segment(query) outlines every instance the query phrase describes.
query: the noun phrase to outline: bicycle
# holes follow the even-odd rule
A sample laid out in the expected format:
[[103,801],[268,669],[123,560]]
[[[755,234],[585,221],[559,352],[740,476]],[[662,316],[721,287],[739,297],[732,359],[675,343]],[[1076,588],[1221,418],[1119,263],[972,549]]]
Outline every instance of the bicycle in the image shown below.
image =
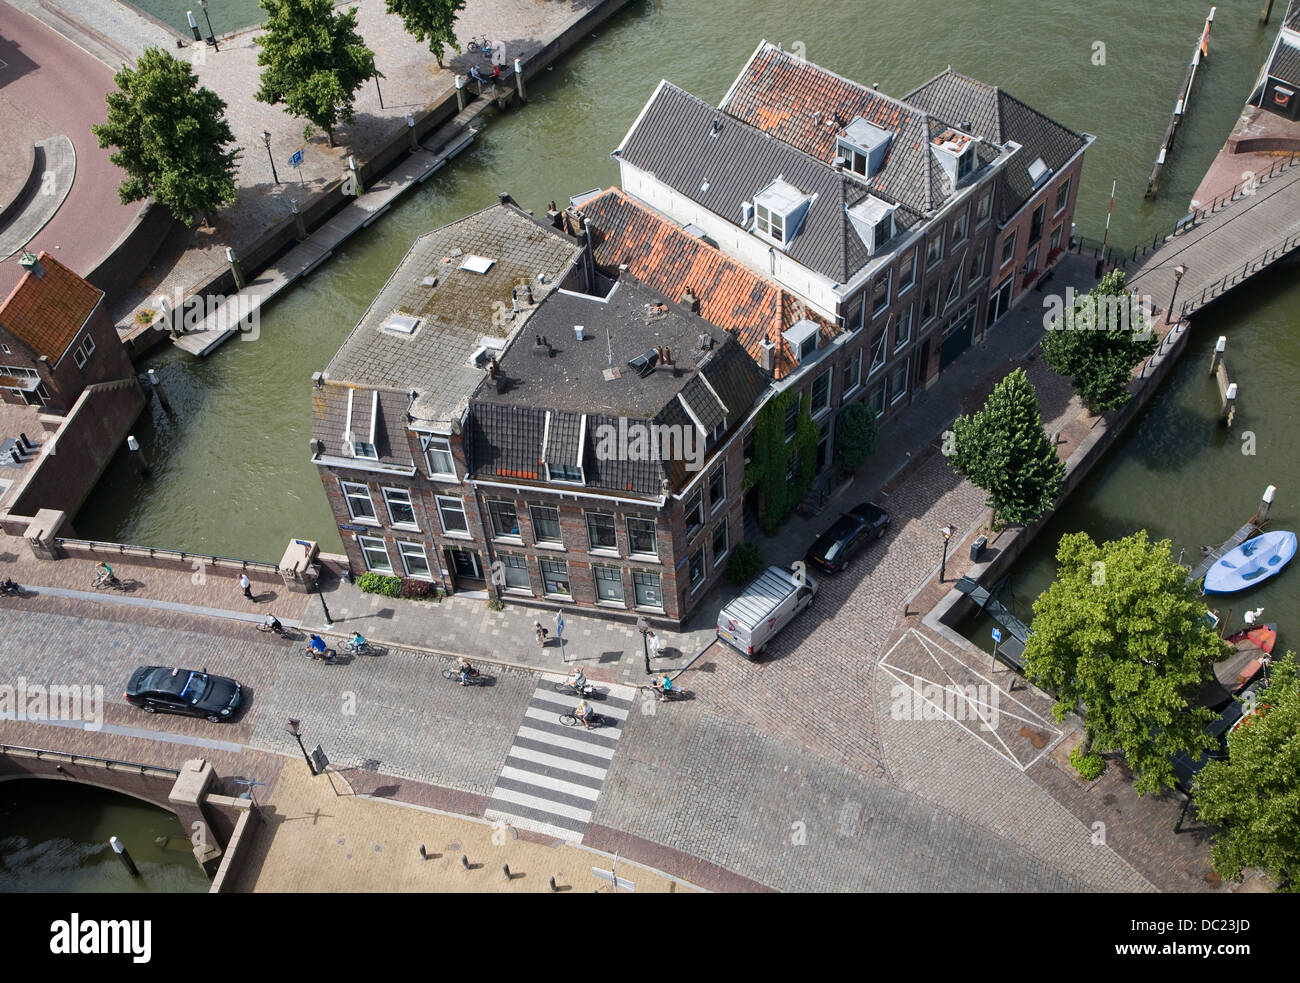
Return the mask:
[[490,59],[492,55],[493,49],[492,42],[485,36],[474,36],[467,44],[467,50],[471,53],[478,53],[486,59]]
[[595,696],[596,691],[593,685],[589,681],[585,682],[581,692],[573,685],[572,681],[568,679],[555,681],[554,686],[554,691],[563,695],[575,695],[585,699],[589,699]]
[[293,631],[279,624],[272,626],[262,623],[255,626],[259,632],[268,633],[274,632],[279,637],[286,640],[294,640],[297,636]]
[[[559,715],[559,721],[562,725],[569,726],[577,726],[582,722],[574,710]],[[589,729],[594,729],[605,725],[608,721],[603,716],[591,709],[588,716]]]
[[[478,670],[471,668],[466,673],[465,685],[477,685],[482,684],[483,678]],[[460,681],[460,670],[448,668],[441,671],[442,678],[459,683]]]
[[92,587],[99,590],[111,589],[126,592],[127,588],[123,582],[113,574],[98,574],[92,581]]
[[350,639],[343,645],[349,653],[353,655],[366,655],[373,654],[369,641],[363,638],[359,643],[355,643]]

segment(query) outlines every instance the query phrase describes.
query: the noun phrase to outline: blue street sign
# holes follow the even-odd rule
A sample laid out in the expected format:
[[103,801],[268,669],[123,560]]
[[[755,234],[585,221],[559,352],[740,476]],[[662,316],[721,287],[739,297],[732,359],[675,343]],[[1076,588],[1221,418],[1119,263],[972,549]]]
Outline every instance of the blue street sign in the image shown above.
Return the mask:
[[556,626],[557,636],[563,637],[563,635],[565,624],[562,612],[557,612],[556,619]]
[[289,160],[290,166],[299,167],[303,160],[303,154],[301,150],[298,150],[293,153]]
[[1000,628],[992,628],[992,637],[995,643],[999,643],[1002,639],[1002,632]]

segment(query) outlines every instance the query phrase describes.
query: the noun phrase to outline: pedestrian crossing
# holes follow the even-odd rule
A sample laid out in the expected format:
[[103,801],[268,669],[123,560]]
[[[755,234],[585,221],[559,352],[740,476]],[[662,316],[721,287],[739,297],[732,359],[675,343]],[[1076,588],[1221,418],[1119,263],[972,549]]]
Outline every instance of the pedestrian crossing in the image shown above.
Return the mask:
[[597,698],[588,701],[606,722],[588,731],[581,725],[567,726],[559,722],[559,715],[574,711],[580,699],[574,695],[555,692],[554,683],[563,677],[541,676],[498,779],[485,817],[577,843],[582,840],[637,692],[633,687],[596,683]]

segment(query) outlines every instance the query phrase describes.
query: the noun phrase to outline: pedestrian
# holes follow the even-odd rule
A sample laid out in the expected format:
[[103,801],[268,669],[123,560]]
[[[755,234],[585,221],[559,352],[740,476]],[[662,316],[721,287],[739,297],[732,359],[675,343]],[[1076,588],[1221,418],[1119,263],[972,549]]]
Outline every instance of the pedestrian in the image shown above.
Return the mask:
[[239,579],[239,585],[242,590],[245,597],[256,602],[256,598],[251,594],[251,582],[245,572],[241,572]]
[[539,643],[539,648],[545,648],[549,632],[540,622],[535,620],[534,625],[534,630]]
[[648,650],[651,658],[656,658],[659,654],[660,644],[657,635],[652,631],[648,631],[646,635]]

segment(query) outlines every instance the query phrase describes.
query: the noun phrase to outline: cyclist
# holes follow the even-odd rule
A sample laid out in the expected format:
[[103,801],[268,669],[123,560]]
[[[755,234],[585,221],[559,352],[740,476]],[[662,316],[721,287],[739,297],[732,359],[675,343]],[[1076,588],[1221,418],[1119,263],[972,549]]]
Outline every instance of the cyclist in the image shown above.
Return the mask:
[[463,657],[458,660],[458,664],[460,685],[464,686],[468,684],[467,680],[472,677],[477,675],[477,672],[468,661]]
[[96,584],[101,584],[106,583],[111,584],[116,582],[116,578],[110,565],[101,560],[96,566],[98,573],[96,580]]
[[673,691],[673,686],[671,677],[666,673],[657,681],[652,685],[660,694],[658,699],[662,702],[668,700],[670,695]]
[[354,653],[360,652],[366,644],[366,639],[359,632],[353,631],[350,638],[347,643],[349,650]]
[[325,658],[327,647],[323,639],[318,634],[313,634],[310,639],[307,647],[309,653],[313,659],[321,658]]
[[264,626],[269,630],[277,634],[283,634],[283,627],[280,621],[272,614],[268,614],[264,621]]
[[583,694],[587,685],[587,680],[581,668],[576,666],[572,675],[567,681],[570,686],[579,694]]
[[574,714],[577,719],[581,721],[586,729],[591,729],[591,722],[594,715],[593,711],[585,699],[581,701]]

